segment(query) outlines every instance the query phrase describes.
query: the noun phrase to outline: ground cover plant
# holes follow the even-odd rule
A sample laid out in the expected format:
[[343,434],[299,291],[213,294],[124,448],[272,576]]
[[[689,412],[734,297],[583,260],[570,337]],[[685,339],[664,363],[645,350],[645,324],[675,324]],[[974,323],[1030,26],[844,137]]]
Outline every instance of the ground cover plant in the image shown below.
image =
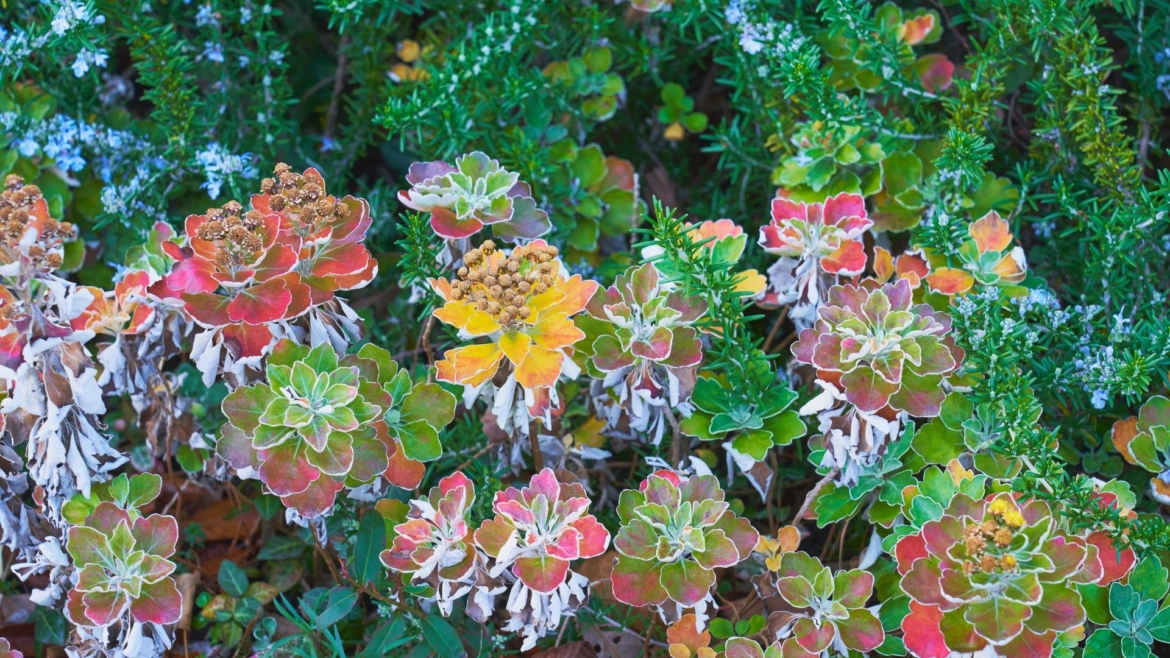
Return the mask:
[[1162,0],[475,0],[6,0],[0,13],[0,658],[302,657],[761,658],[851,657],[1128,658],[1170,654],[1170,135],[1170,4]]

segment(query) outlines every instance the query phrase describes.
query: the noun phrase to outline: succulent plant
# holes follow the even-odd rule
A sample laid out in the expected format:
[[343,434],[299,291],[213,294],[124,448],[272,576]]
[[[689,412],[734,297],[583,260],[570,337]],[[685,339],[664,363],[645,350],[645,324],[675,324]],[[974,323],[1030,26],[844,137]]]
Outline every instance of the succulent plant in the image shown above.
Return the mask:
[[312,305],[320,305],[334,298],[334,292],[360,288],[371,282],[378,272],[378,263],[364,244],[366,234],[372,224],[368,201],[349,196],[340,199],[326,193],[326,181],[314,167],[301,174],[294,173],[288,165],[280,164],[275,167],[274,177],[264,179],[261,184],[261,194],[252,195],[251,206],[263,214],[274,214],[280,217],[281,233],[297,236],[301,247],[295,267],[303,282],[310,288]]
[[827,303],[818,310],[818,319],[813,327],[801,331],[792,353],[799,362],[816,366],[818,378],[832,384],[844,392],[845,399],[864,412],[874,413],[887,406],[920,417],[938,416],[945,395],[940,386],[942,379],[957,369],[964,355],[950,334],[951,322],[949,315],[934,311],[927,305],[912,306],[910,282],[900,280],[896,283],[881,285],[838,285],[830,289]]
[[468,522],[467,514],[475,499],[474,485],[464,474],[457,472],[442,479],[437,486],[432,488],[426,498],[412,500],[407,520],[394,528],[395,535],[392,546],[381,553],[381,561],[390,569],[408,574],[416,584],[425,584],[431,588],[441,613],[445,616],[450,615],[454,601],[470,592],[474,584],[475,568],[482,565],[482,557],[473,540],[473,531]]
[[1148,399],[1141,407],[1137,416],[1117,421],[1112,427],[1112,441],[1125,460],[1158,475],[1150,480],[1150,494],[1162,504],[1170,504],[1170,399],[1158,394]]
[[[843,183],[846,189],[853,188],[864,193],[873,193],[881,184],[872,173],[863,181],[845,167],[856,166],[878,166],[887,155],[880,143],[866,140],[861,136],[861,127],[853,125],[830,127],[818,120],[801,124],[789,140],[796,149],[796,153],[782,161],[781,166],[774,171],[772,179],[776,185],[792,190],[799,196],[823,196],[823,190],[834,182],[833,188],[841,189]],[[871,172],[881,172],[872,168]],[[806,194],[810,189],[812,194]]]
[[571,196],[558,202],[551,218],[554,224],[567,234],[564,244],[575,254],[595,258],[601,236],[627,236],[637,223],[646,205],[638,198],[638,177],[631,162],[614,156],[605,156],[600,147],[594,144],[579,148],[572,139],[564,139],[550,146],[551,159],[560,165],[552,175],[555,188],[572,190]]
[[612,62],[612,52],[610,48],[602,46],[587,47],[582,55],[566,61],[552,62],[545,67],[544,73],[554,81],[571,89],[581,101],[581,110],[586,117],[596,121],[605,121],[613,116],[620,102],[624,100],[626,92],[624,81],[619,74],[611,72]]
[[399,193],[399,200],[409,208],[430,213],[432,229],[441,237],[454,240],[470,237],[487,225],[492,225],[493,236],[502,240],[533,239],[547,233],[551,226],[546,213],[538,208],[528,185],[519,181],[519,175],[505,169],[484,153],[476,151],[457,158],[454,166],[442,161],[413,163],[406,178],[413,188]]
[[102,500],[86,515],[83,524],[68,528],[67,550],[78,573],[76,583],[69,593],[65,611],[71,622],[83,626],[107,627],[129,618],[140,624],[170,624],[178,621],[181,611],[182,597],[171,575],[176,565],[168,559],[175,551],[178,538],[178,526],[176,518],[159,514],[142,515],[136,507],[148,503],[158,495],[161,479],[155,476],[147,479],[117,480],[107,490],[114,500]]
[[772,613],[770,621],[782,639],[781,656],[813,658],[828,650],[845,655],[851,652],[870,653],[884,642],[884,631],[876,615],[865,607],[873,592],[874,575],[858,569],[833,572],[817,559],[803,552],[791,552],[783,555],[776,576],[775,587],[778,594],[791,608]]
[[753,363],[746,373],[752,380],[752,386],[733,388],[722,379],[712,376],[700,376],[695,384],[691,399],[695,409],[689,417],[680,422],[680,431],[707,441],[730,439],[732,450],[755,462],[762,461],[773,446],[783,446],[804,435],[807,430],[796,411],[788,408],[798,395],[793,390],[774,381],[774,375],[762,360]]
[[571,561],[599,556],[609,547],[610,533],[588,511],[590,500],[580,483],[560,483],[551,469],[545,468],[530,479],[529,486],[519,489],[513,487],[497,493],[492,506],[496,516],[483,522],[475,532],[475,543],[496,561],[489,574],[495,577],[507,571],[515,579],[509,597],[508,609],[513,615],[503,630],[520,632],[524,636],[523,651],[533,647],[537,638],[558,627],[561,615],[570,615],[584,601],[589,579],[570,570]]
[[960,264],[959,268],[937,267],[925,278],[932,290],[948,295],[964,294],[976,284],[982,285],[1015,286],[1025,278],[1027,267],[1023,250],[1018,246],[1009,250],[1013,237],[1009,225],[993,210],[967,227],[971,239],[964,242],[959,249],[957,256]]
[[702,346],[695,324],[707,310],[707,302],[687,298],[663,284],[658,270],[650,263],[626,270],[611,287],[596,292],[586,307],[587,315],[578,316],[577,322],[587,336],[577,349],[586,357],[589,371],[607,389],[612,390],[611,401],[605,414],[610,426],[617,426],[624,410],[628,415],[630,428],[636,432],[652,432],[656,444],[666,429],[661,409],[665,404],[675,408],[688,400],[696,380],[697,367],[702,358]]
[[[911,47],[938,42],[942,34],[942,24],[936,11],[924,9],[918,9],[905,14],[901,8],[892,2],[884,2],[874,14],[882,34],[879,38],[883,44],[893,44],[902,76],[915,77],[926,90],[932,92],[944,90],[950,86],[955,66],[942,54],[928,54],[917,58]],[[872,90],[882,83],[882,78],[896,75],[891,66],[883,65],[881,76],[874,71],[879,68],[876,64],[883,56],[868,44],[842,34],[832,34],[827,32],[822,34],[820,40],[827,54],[833,61],[833,82],[840,89],[854,89]]]
[[694,608],[701,618],[708,604],[715,581],[715,569],[734,566],[749,557],[760,536],[747,520],[731,511],[717,480],[713,475],[699,475],[684,479],[670,471],[659,471],[642,482],[640,489],[623,491],[619,499],[618,511],[622,524],[613,544],[619,555],[612,574],[613,595],[621,602],[634,606],[661,606],[670,601],[682,608]]
[[863,198],[856,194],[841,193],[826,199],[823,203],[806,203],[780,198],[772,200],[771,221],[760,230],[759,243],[767,252],[781,257],[769,270],[769,287],[760,303],[771,305],[796,304],[790,314],[801,330],[811,325],[826,294],[828,277],[854,277],[864,272],[867,260],[861,238],[873,223],[868,219]]
[[1104,592],[1104,605],[1098,610],[1088,609],[1089,620],[1102,626],[1092,633],[1084,648],[1085,656],[1108,658],[1145,658],[1155,654],[1151,652],[1153,642],[1170,643],[1170,610],[1159,604],[1170,588],[1167,578],[1170,574],[1156,555],[1151,554],[1142,559],[1130,574],[1129,583],[1113,582]]
[[1051,647],[1057,635],[1082,625],[1087,618],[1076,584],[1106,584],[1124,575],[1129,568],[1117,569],[1108,541],[1088,540],[1063,532],[1047,503],[1035,500],[1023,504],[1006,492],[981,501],[957,493],[941,518],[923,524],[921,532],[901,538],[894,548],[902,588],[911,598],[909,615],[902,622],[906,647],[921,658],[941,658],[955,652],[978,652],[992,646],[1003,657],[1030,656],[1040,648]]
[[671,141],[680,141],[689,133],[696,134],[704,132],[708,125],[708,116],[701,112],[694,111],[694,100],[688,96],[681,85],[674,83],[667,83],[661,91],[660,96],[664,104],[658,111],[659,122],[665,127],[664,137]]
[[[419,402],[411,404],[405,398],[413,393],[407,373],[398,370],[384,350],[370,344],[341,360],[327,343],[312,349],[285,340],[278,343],[267,363],[267,382],[236,389],[224,400],[223,408],[227,418],[218,447],[220,455],[237,469],[252,468],[271,491],[304,517],[316,517],[328,512],[341,489],[369,483],[382,474],[399,486],[414,486],[412,461],[436,459],[442,451],[430,413],[449,419],[453,409],[453,397],[440,390],[422,392]],[[400,398],[404,404],[394,419],[393,407]],[[398,421],[393,436],[389,423]]]

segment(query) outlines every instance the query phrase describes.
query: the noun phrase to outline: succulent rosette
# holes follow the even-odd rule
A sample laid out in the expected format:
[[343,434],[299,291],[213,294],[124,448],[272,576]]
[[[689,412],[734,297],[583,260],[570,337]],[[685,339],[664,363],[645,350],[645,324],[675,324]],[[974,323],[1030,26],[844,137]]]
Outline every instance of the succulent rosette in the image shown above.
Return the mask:
[[556,629],[562,615],[571,614],[585,599],[589,579],[569,569],[573,560],[595,557],[605,552],[609,545],[610,533],[587,511],[591,502],[580,483],[560,483],[551,469],[545,468],[531,478],[529,485],[520,490],[514,487],[496,493],[492,508],[497,516],[484,522],[475,532],[475,543],[496,561],[490,572],[494,578],[506,571],[516,579],[509,594],[508,609],[513,616],[503,630],[520,631],[525,638],[523,650],[530,649],[545,632]]
[[438,380],[466,386],[465,400],[473,400],[483,386],[494,378],[506,361],[511,369],[500,389],[505,394],[496,396],[494,410],[505,427],[513,427],[515,415],[512,402],[516,384],[523,388],[528,417],[545,418],[555,400],[553,386],[563,373],[576,377],[578,369],[569,356],[569,349],[586,335],[569,318],[584,309],[599,284],[582,279],[580,275],[568,276],[557,257],[557,249],[540,240],[514,248],[505,256],[490,240],[463,255],[466,265],[458,270],[455,280],[433,279],[430,284],[446,302],[433,316],[459,329],[461,338],[488,338],[488,342],[463,346],[444,352],[444,358],[436,364]]
[[426,498],[411,501],[407,520],[394,528],[395,536],[391,547],[381,553],[381,562],[392,570],[409,574],[415,583],[424,583],[433,588],[435,599],[443,615],[450,615],[454,601],[470,592],[474,584],[474,570],[480,562],[480,554],[474,543],[473,532],[467,520],[468,511],[474,502],[475,492],[473,483],[462,473],[457,472],[440,480],[438,486],[431,489]]
[[834,573],[817,559],[803,552],[791,552],[783,555],[775,575],[775,587],[778,594],[790,608],[772,613],[770,621],[783,639],[782,656],[796,658],[813,658],[829,650],[844,656],[852,652],[869,653],[884,642],[884,632],[878,617],[865,606],[873,594],[874,574],[856,569]]
[[1006,287],[1018,285],[1027,275],[1027,266],[1023,249],[1018,246],[1010,249],[1013,238],[1008,222],[1004,220],[993,210],[968,226],[968,232],[971,238],[961,245],[958,252],[959,267],[938,267],[924,278],[933,290],[948,295],[964,294],[977,284]]
[[635,226],[645,206],[638,198],[638,176],[631,162],[622,158],[604,155],[600,147],[594,144],[579,149],[572,139],[564,139],[550,147],[553,159],[563,165],[555,171],[554,182],[557,188],[573,190],[573,195],[557,206],[552,218],[559,228],[567,232],[566,247],[579,253],[595,254],[600,236],[626,236]]
[[258,367],[260,359],[271,347],[275,339],[271,323],[293,319],[303,314],[311,305],[311,291],[294,269],[301,246],[300,237],[280,231],[281,216],[253,210],[244,212],[239,203],[233,201],[204,214],[187,217],[184,238],[163,243],[166,253],[177,262],[155,290],[161,295],[182,299],[186,312],[205,330],[196,336],[192,354],[203,375],[205,385],[211,385],[222,361],[224,372],[233,372],[237,381],[244,378],[244,366]]
[[695,385],[697,369],[702,357],[702,345],[695,325],[707,310],[707,303],[700,299],[689,298],[663,285],[658,270],[650,263],[626,270],[608,289],[597,291],[586,307],[587,315],[578,316],[577,321],[588,337],[578,347],[586,358],[590,374],[599,379],[604,388],[612,391],[605,413],[609,426],[617,426],[624,412],[628,413],[630,429],[639,432],[652,432],[656,445],[666,430],[661,410],[664,405],[675,407],[686,403]]
[[845,399],[863,412],[875,413],[887,406],[920,417],[938,416],[945,394],[941,387],[942,379],[957,369],[964,355],[951,334],[951,319],[947,314],[935,311],[925,304],[913,306],[909,281],[904,279],[892,284],[837,285],[830,289],[826,304],[818,310],[818,318],[814,326],[801,331],[792,351],[798,362],[816,366],[818,378],[843,391]]
[[698,617],[703,618],[716,580],[715,570],[733,566],[748,558],[759,540],[759,535],[748,520],[731,512],[716,477],[712,475],[699,475],[684,479],[670,471],[658,471],[642,482],[639,490],[625,490],[620,494],[618,510],[622,525],[613,543],[619,555],[612,574],[613,594],[618,600],[632,606],[660,606],[672,601],[679,609],[695,608]]
[[997,654],[1010,657],[1048,655],[1058,635],[1085,624],[1086,616],[1077,584],[1106,584],[1124,575],[1134,561],[1117,562],[1108,540],[1078,538],[1062,531],[1046,502],[1036,500],[1024,503],[1006,492],[981,501],[957,493],[942,517],[925,523],[920,532],[901,538],[894,548],[902,588],[911,598],[909,615],[901,622],[906,647],[920,658],[944,658],[955,653],[981,652],[991,647]]
[[1170,398],[1158,395],[1150,398],[1141,407],[1137,416],[1118,421],[1113,425],[1112,434],[1113,444],[1127,461],[1158,475],[1150,480],[1150,494],[1161,503],[1170,505]]
[[868,218],[863,197],[857,194],[841,193],[827,198],[823,203],[806,203],[783,198],[772,199],[770,223],[760,229],[759,243],[767,252],[781,257],[768,271],[769,279],[768,289],[761,302],[768,305],[796,304],[791,315],[804,328],[811,324],[827,291],[826,280],[830,277],[853,277],[864,272],[867,260],[861,237],[874,223]]
[[253,208],[266,215],[279,215],[281,232],[297,236],[301,246],[296,268],[302,280],[311,289],[311,298],[314,305],[322,304],[334,298],[334,292],[360,288],[368,284],[377,274],[379,265],[363,242],[372,223],[368,201],[350,196],[341,199],[326,193],[326,181],[316,169],[310,168],[302,174],[295,174],[288,165],[278,164],[273,177],[264,179],[261,184],[261,194],[253,195],[251,202]]
[[450,420],[455,400],[434,384],[411,388],[408,374],[398,369],[386,351],[371,344],[341,360],[327,343],[312,349],[282,339],[275,347],[266,367],[267,381],[234,390],[222,403],[227,420],[217,447],[220,455],[237,469],[252,469],[274,494],[303,517],[312,518],[327,513],[341,489],[367,484],[384,474],[392,484],[414,488],[423,475],[421,461],[435,459],[442,453],[435,424]]
[[490,224],[494,237],[508,241],[537,238],[550,231],[551,225],[546,212],[538,208],[528,185],[520,181],[518,174],[507,170],[484,153],[476,151],[457,158],[454,166],[442,161],[413,163],[406,178],[412,188],[398,193],[399,200],[409,208],[430,214],[432,229],[441,237],[452,240],[468,238]]
[[[65,611],[70,621],[81,626],[105,627],[123,621],[127,615],[136,623],[165,625],[178,621],[181,611],[182,597],[171,575],[176,565],[168,558],[175,553],[178,537],[178,525],[175,518],[158,514],[142,516],[136,508],[153,500],[160,490],[161,477],[118,478],[102,491],[107,496],[93,495],[89,502],[100,500],[86,515],[82,524],[70,527],[67,532],[67,551],[77,570],[76,581],[68,596]],[[74,511],[85,507],[85,502],[74,502]]]

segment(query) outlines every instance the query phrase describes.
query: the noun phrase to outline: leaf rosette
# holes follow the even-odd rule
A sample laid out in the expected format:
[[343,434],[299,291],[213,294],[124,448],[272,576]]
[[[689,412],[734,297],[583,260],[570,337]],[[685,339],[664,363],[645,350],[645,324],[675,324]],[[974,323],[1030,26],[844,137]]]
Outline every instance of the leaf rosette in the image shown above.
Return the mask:
[[518,174],[507,170],[484,153],[476,151],[456,159],[454,166],[442,161],[412,163],[406,179],[413,187],[399,193],[398,198],[406,206],[417,211],[430,213],[432,229],[441,237],[452,240],[467,238],[477,233],[486,226],[491,225],[494,237],[508,241],[537,238],[549,231],[551,224],[546,213],[538,207],[527,184],[520,181]]
[[940,385],[944,377],[954,372],[961,363],[964,355],[951,334],[951,317],[924,304],[912,305],[912,289],[907,279],[890,284],[837,285],[830,289],[827,303],[818,310],[818,318],[813,327],[803,330],[792,351],[798,362],[816,366],[818,378],[842,389],[846,400],[864,412],[875,413],[887,406],[920,417],[938,416],[945,394]]
[[639,489],[622,491],[617,508],[622,525],[613,543],[619,555],[612,574],[613,594],[621,602],[634,606],[661,606],[670,600],[682,608],[695,608],[701,613],[710,601],[711,591],[715,584],[715,570],[733,566],[748,558],[759,540],[759,534],[746,519],[731,511],[715,476],[703,475],[683,479],[671,471],[659,471],[644,480]]
[[[411,389],[409,375],[398,369],[385,350],[369,344],[341,360],[327,343],[312,349],[285,340],[278,343],[267,363],[267,382],[239,388],[224,399],[223,408],[229,422],[224,425],[218,451],[236,469],[252,468],[273,493],[304,517],[316,517],[328,512],[341,489],[366,484],[383,474],[397,486],[414,487],[421,478],[421,460],[433,460],[442,453],[436,429],[453,415],[454,397],[431,384]],[[404,402],[396,409],[396,395]]]

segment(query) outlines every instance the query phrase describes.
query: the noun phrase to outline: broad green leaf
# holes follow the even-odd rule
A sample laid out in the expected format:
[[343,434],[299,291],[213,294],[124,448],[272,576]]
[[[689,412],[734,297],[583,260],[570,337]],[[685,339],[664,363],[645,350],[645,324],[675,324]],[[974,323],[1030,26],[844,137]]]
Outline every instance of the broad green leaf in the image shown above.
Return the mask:
[[386,531],[384,522],[380,514],[371,510],[364,515],[361,519],[357,536],[353,549],[350,565],[350,573],[358,582],[363,584],[376,580],[382,569],[379,555],[386,545]]
[[220,566],[218,574],[218,581],[220,586],[226,594],[235,598],[240,598],[246,593],[248,586],[248,579],[243,569],[230,560],[224,560]]

